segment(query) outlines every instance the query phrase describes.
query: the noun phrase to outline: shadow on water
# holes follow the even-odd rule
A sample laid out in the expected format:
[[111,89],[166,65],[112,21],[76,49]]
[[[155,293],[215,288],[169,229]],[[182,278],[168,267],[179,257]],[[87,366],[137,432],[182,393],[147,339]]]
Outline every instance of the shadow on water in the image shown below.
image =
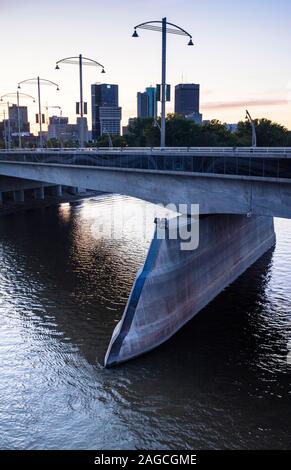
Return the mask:
[[[0,227],[2,258],[2,295],[7,316],[20,318],[21,339],[25,344],[12,359],[17,362],[21,353],[25,355],[25,365],[18,366],[23,377],[29,375],[29,380],[16,378],[22,385],[20,396],[29,410],[31,401],[46,397],[39,405],[34,405],[34,418],[38,424],[37,430],[30,422],[31,412],[27,411],[24,418],[15,411],[16,431],[9,431],[4,418],[0,447],[41,448],[283,448],[291,444],[288,432],[290,419],[290,383],[286,361],[289,323],[290,302],[278,295],[278,288],[271,283],[274,266],[274,249],[268,252],[243,275],[223,292],[169,341],[151,353],[114,369],[106,370],[100,367],[114,326],[121,316],[137,270],[145,258],[148,245],[134,231],[120,240],[95,240],[91,232],[92,221],[96,216],[96,206],[103,205],[106,211],[110,205],[118,204],[119,199],[106,196],[84,203],[34,211],[7,217]],[[119,197],[123,204],[131,204],[131,199]],[[7,408],[11,411],[13,405],[8,398]],[[13,375],[9,387],[13,390]],[[29,392],[23,395],[26,386]]]

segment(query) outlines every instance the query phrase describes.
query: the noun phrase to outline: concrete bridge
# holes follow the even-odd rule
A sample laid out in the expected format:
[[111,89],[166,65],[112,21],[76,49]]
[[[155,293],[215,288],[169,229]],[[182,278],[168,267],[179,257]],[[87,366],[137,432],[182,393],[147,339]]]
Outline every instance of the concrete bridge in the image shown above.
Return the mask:
[[[198,248],[192,252],[180,250],[180,239],[172,239],[170,227],[166,227],[166,239],[160,240],[156,229],[146,261],[137,276],[123,316],[113,334],[105,359],[105,365],[109,366],[132,358],[157,346],[170,337],[230,283],[275,244],[273,217],[291,218],[291,148],[141,148],[101,149],[80,149],[0,152],[0,175],[59,185],[78,186],[88,189],[120,193],[140,198],[155,203],[170,204],[199,204],[200,211],[199,230],[200,242]],[[192,220],[187,218],[182,221],[188,227]]]
[[95,150],[58,150],[0,152],[0,175],[12,176],[75,187],[80,186],[87,189],[125,194],[152,202],[166,204],[171,203],[178,204],[195,202],[200,204],[200,214],[245,214],[264,215],[291,218],[291,148],[284,149],[220,148],[203,148],[127,149],[113,150],[101,149]]

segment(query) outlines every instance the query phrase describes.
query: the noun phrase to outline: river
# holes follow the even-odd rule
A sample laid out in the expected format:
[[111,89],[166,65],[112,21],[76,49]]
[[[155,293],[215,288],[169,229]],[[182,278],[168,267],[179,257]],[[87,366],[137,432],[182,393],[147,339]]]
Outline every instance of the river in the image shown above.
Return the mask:
[[[138,200],[116,195],[104,195],[94,198],[21,212],[0,218],[0,449],[285,449],[291,446],[291,361],[288,351],[291,345],[291,220],[276,219],[277,243],[275,249],[265,255],[231,286],[222,293],[169,341],[154,351],[121,366],[107,370],[103,368],[103,358],[113,329],[120,318],[134,278],[146,255],[151,227],[144,233],[139,229],[143,221],[145,204]],[[110,226],[113,213],[120,237],[112,239],[96,237],[96,220],[103,229]],[[147,204],[147,212],[154,214],[154,206]]]

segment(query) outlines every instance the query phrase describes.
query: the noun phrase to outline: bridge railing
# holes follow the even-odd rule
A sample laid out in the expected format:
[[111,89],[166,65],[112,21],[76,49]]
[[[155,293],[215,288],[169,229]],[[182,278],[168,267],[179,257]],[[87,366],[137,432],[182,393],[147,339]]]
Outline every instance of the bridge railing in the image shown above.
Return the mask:
[[238,155],[244,154],[253,155],[285,155],[291,157],[291,147],[228,147],[146,147],[89,147],[87,148],[30,148],[20,149],[16,148],[9,150],[0,150],[0,154],[16,154],[25,152],[26,153],[57,153],[61,154],[72,153],[80,153],[111,154],[124,154],[128,153],[151,154],[185,154],[202,155],[206,154],[213,155],[225,154]]
[[247,177],[282,179],[291,179],[291,153],[284,153],[281,148],[279,153],[273,153],[227,152],[219,154],[215,153],[185,153],[176,151],[168,152],[146,152],[138,150],[128,152],[107,152],[103,150],[99,152],[81,151],[75,149],[67,152],[46,150],[39,152],[22,150],[22,152],[5,152],[0,154],[0,162],[20,162],[44,164],[71,165],[109,168],[114,169],[129,169],[141,171],[180,172],[199,175],[225,175]]

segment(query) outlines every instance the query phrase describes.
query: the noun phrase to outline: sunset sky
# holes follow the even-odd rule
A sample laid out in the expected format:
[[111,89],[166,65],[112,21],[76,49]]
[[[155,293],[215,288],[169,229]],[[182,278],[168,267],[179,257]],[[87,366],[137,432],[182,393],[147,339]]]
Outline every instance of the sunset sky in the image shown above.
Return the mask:
[[[99,74],[101,70],[90,67],[84,68],[84,97],[90,104],[90,84],[97,82],[118,83],[120,102],[123,110],[123,124],[136,115],[136,93],[151,84],[161,83],[161,33],[141,30],[138,40],[131,37],[134,25],[144,21],[158,20],[165,16],[168,20],[181,26],[192,34],[195,47],[187,47],[187,38],[168,34],[168,58],[167,81],[173,85],[183,82],[201,83],[201,109],[204,119],[217,118],[224,122],[232,123],[244,118],[247,107],[254,118],[266,117],[291,127],[291,0],[246,0],[242,1],[220,0],[142,0],[105,0],[52,0],[48,1],[32,0],[0,0],[1,28],[1,59],[0,94],[16,91],[18,82],[38,75],[59,83],[60,93],[49,87],[43,87],[42,92],[43,105],[62,105],[64,115],[69,116],[72,123],[75,119],[75,101],[79,101],[78,67],[64,64],[59,71],[54,70],[56,60],[81,53],[105,65],[106,75]],[[36,96],[37,90],[33,85],[26,85],[22,91]],[[172,88],[172,101],[168,104],[167,111],[173,111],[174,104]],[[37,109],[30,105],[31,118]]]

